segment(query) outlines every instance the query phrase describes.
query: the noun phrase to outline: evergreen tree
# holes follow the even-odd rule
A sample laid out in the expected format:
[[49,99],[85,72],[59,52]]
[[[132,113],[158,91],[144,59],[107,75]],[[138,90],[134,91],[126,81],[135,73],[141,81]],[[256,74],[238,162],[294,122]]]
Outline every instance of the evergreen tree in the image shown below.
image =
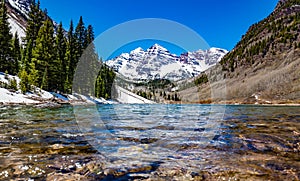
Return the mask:
[[78,67],[82,67],[78,71],[81,76],[78,76],[84,88],[78,90],[84,94],[90,95],[94,92],[97,97],[111,98],[111,94],[112,84],[116,75],[111,69],[104,65],[100,68],[101,63],[95,50],[93,26],[89,25],[86,29],[81,16],[75,30],[71,21],[67,37],[65,38],[62,23],[58,25],[56,36],[54,36],[54,27],[52,22],[47,15],[47,10],[41,12],[40,5],[40,0],[36,4],[35,0],[31,1],[30,10],[28,17],[28,23],[24,40],[23,38],[24,50],[21,46],[17,32],[12,39],[9,25],[5,0],[2,0],[1,4],[0,15],[0,71],[5,71],[11,74],[18,74],[21,80],[20,87],[23,93],[32,90],[32,86],[36,86],[46,90],[70,93],[72,89],[72,83],[79,59],[81,63]]
[[[97,77],[95,88],[95,96],[98,97],[102,97],[106,99],[111,98],[112,94],[112,90],[113,84],[116,74],[109,68],[104,64],[102,64],[100,71]],[[146,97],[146,93],[142,94],[141,95],[141,96]]]
[[79,76],[76,77],[74,74],[75,74],[75,69],[76,69],[80,58],[81,58],[82,54],[83,54],[86,36],[85,37],[86,32],[86,28],[85,30],[83,19],[82,16],[81,16],[77,25],[75,29],[75,31],[73,35],[74,45],[73,43],[74,49],[74,55],[73,59],[71,63],[70,70],[71,71],[70,74],[72,74],[72,80],[70,81],[73,81],[72,88],[72,90],[78,93],[84,94],[88,94],[86,91],[86,90],[80,90],[80,88],[85,87],[85,89],[87,89],[87,85],[89,85],[84,81],[82,79],[86,75],[79,75],[81,74],[79,73],[84,73],[87,69],[84,70],[83,67],[85,67],[84,63],[77,67],[81,67],[80,68],[77,72]]
[[9,79],[8,84],[8,88],[12,90],[17,91],[18,90],[18,86],[17,81],[14,77],[11,79]]
[[22,62],[22,66],[26,72],[29,72],[30,70],[30,65],[32,57],[33,42],[34,41],[30,40],[29,41],[25,47],[25,49],[23,51]]
[[42,88],[40,89],[49,90],[49,85],[48,78],[49,80],[48,71],[48,67],[46,67],[44,72],[43,75],[41,85],[40,87]]
[[84,46],[82,47],[87,48],[94,40],[94,33],[92,25],[88,25],[88,29],[87,27],[85,35]]
[[[99,61],[99,58],[96,52],[94,42],[93,44],[94,38],[94,33],[93,28],[90,24],[86,30],[84,44],[83,48],[85,48],[80,60],[85,66],[84,70],[91,70],[89,71],[85,71],[85,75],[86,79],[85,81],[88,85],[89,90],[83,90],[83,92],[88,93],[90,96],[90,93],[94,91],[96,97],[102,97],[106,99],[111,98],[112,96],[112,90],[113,84],[116,74],[108,67],[104,64],[103,63],[101,59]],[[94,85],[96,86],[94,87],[90,87]],[[146,96],[146,92],[145,95],[143,96]],[[80,68],[80,66],[77,67]]]
[[81,16],[77,25],[75,29],[75,31],[74,35],[76,42],[75,40],[76,57],[77,62],[81,56],[83,52],[86,47],[85,48],[86,31],[83,20],[82,16]]
[[57,79],[57,90],[62,91],[60,92],[65,92],[65,83],[67,79],[67,64],[65,59],[66,49],[66,41],[63,32],[63,27],[61,22],[58,27],[56,36],[55,41],[55,46],[57,69],[56,73],[53,78],[55,78],[56,81]]
[[22,69],[19,73],[18,75],[21,80],[20,83],[20,88],[23,94],[27,92],[28,90],[28,84],[29,86],[28,81],[28,75],[26,71],[24,70],[26,69]]
[[21,60],[22,56],[21,58],[21,49],[20,42],[17,32],[16,32],[13,39],[12,46],[12,53],[14,61],[15,62],[13,70],[14,70],[13,74],[16,75],[19,71],[19,67]]
[[0,71],[4,72],[7,71],[9,72],[7,73],[13,74],[14,73],[13,69],[14,65],[14,60],[12,59],[12,55],[11,46],[12,36],[10,32],[10,28],[8,20],[7,11],[6,5],[4,0],[1,1],[0,18],[0,62]]
[[85,36],[85,40],[84,40],[86,45],[84,45],[85,47],[83,59],[88,69],[86,69],[91,71],[86,72],[87,74],[87,82],[90,88],[87,90],[85,90],[89,92],[90,95],[93,92],[95,92],[95,85],[98,73],[99,73],[99,68],[100,70],[102,61],[101,63],[99,60],[98,54],[96,52],[94,42],[94,34],[93,27],[90,25],[89,25],[86,31]]
[[85,42],[87,47],[86,47],[81,56],[77,68],[77,70],[74,81],[75,85],[73,85],[74,87],[74,91],[86,95],[93,95],[91,94],[95,92],[95,84],[99,69],[100,69],[100,65],[98,55],[96,54],[95,47],[94,42],[93,44],[94,36],[93,29],[91,25],[90,25],[85,34],[84,41]]
[[33,55],[32,53],[33,58],[32,60],[35,65],[37,72],[38,70],[38,75],[43,75],[38,77],[38,86],[47,90],[53,90],[57,89],[56,79],[54,79],[57,74],[57,63],[55,59],[55,52],[53,48],[54,42],[54,30],[52,22],[48,19],[44,22],[44,23],[42,27],[40,28],[36,42],[36,45],[33,50]]
[[27,79],[28,83],[27,88],[27,90],[32,90],[32,87],[30,86],[34,86],[37,87],[38,85],[38,80],[39,76],[38,73],[39,73],[37,69],[35,67],[35,63],[33,62],[31,62],[29,68],[30,69],[29,72]]
[[74,32],[73,22],[71,20],[70,25],[70,26],[67,37],[67,42],[65,60],[68,66],[67,67],[67,75],[66,80],[64,84],[65,90],[67,93],[71,93],[72,87],[71,85],[73,81],[73,77],[75,70],[77,62],[76,59],[76,52]]
[[27,23],[26,32],[25,30],[26,35],[24,39],[24,54],[23,58],[22,63],[25,68],[25,69],[28,73],[30,71],[29,69],[31,61],[33,57],[32,56],[33,47],[37,46],[36,45],[36,40],[40,29],[43,23],[43,21],[45,18],[44,14],[43,13],[40,9],[40,1],[38,0],[37,4],[35,1],[36,0],[32,0],[30,6],[30,11],[28,15],[28,19]]
[[45,19],[45,17],[43,13],[40,8],[40,1],[38,0],[37,4],[35,1],[36,0],[32,0],[30,6],[30,11],[28,15],[28,19],[27,24],[28,24],[26,28],[26,35],[24,39],[25,47],[29,42],[31,39],[33,47],[36,45],[36,41],[39,31],[39,30],[43,24],[43,22]]
[[42,12],[42,16],[40,16],[44,18],[43,21],[47,20],[48,16],[48,11],[46,7]]

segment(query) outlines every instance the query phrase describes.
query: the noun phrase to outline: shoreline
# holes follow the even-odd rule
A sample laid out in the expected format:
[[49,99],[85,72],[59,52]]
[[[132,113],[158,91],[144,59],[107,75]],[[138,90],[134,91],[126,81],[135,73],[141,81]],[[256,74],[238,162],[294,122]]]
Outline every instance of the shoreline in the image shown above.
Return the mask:
[[259,106],[300,106],[300,100],[290,101],[292,100],[277,100],[269,101],[261,100],[253,102],[244,101],[232,100],[220,101],[204,100],[200,100],[198,101],[190,102],[180,101],[174,102],[176,101],[171,101],[165,104],[184,104],[182,105],[188,104],[186,105],[190,104],[209,105],[240,105]]
[[[22,103],[14,102],[0,102],[0,107],[13,106],[22,106],[26,107],[26,106],[30,107],[45,108],[58,108],[64,106],[84,106],[102,104],[109,104],[111,103],[106,103],[95,101],[97,100],[91,101],[93,100],[88,101],[84,100],[75,100],[77,101],[72,100],[68,101],[60,100],[55,98],[54,100],[44,100],[40,102],[31,103],[21,102]],[[296,107],[300,107],[300,103],[272,103],[264,104],[238,103],[231,103],[233,102],[227,103],[221,103],[223,102],[217,103],[199,103],[193,102],[189,103],[185,102],[184,103],[180,102],[175,103],[174,101],[173,103],[169,103],[167,104],[181,105],[214,105],[219,106],[217,105],[230,106],[267,106],[282,107],[287,106]],[[167,103],[157,103],[160,104],[165,104]],[[123,103],[116,103],[119,104],[125,104]]]

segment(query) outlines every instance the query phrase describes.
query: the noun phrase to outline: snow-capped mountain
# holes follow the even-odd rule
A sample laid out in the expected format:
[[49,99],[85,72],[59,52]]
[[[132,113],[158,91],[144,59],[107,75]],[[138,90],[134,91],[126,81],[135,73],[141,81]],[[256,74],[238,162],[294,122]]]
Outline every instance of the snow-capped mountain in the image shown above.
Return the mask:
[[[19,36],[20,41],[22,41],[22,38],[26,36],[26,32],[25,34],[27,23],[28,17],[30,10],[30,4],[31,4],[33,0],[7,0],[6,3],[8,11],[8,15],[9,19],[8,20],[10,24],[11,29],[11,33],[14,34],[17,32]],[[56,28],[55,29],[55,31],[58,26],[58,25],[54,20],[53,23]]]
[[31,0],[8,0],[9,4],[14,8],[20,12],[22,14],[27,17],[28,17],[28,14],[30,10],[30,6]]
[[25,36],[25,31],[27,23],[28,14],[30,10],[30,6],[31,0],[9,0],[5,3],[7,4],[9,21],[11,29],[11,33],[14,34],[17,32],[19,36],[20,41],[21,39],[21,38]]
[[117,57],[111,60],[106,61],[106,64],[111,67],[117,72],[129,79],[134,80],[147,80],[160,79],[179,80],[194,77],[198,75],[202,72],[213,66],[220,61],[223,56],[229,52],[223,49],[217,48],[212,48],[208,50],[199,50],[194,52],[190,52],[184,53],[179,56],[172,54],[165,48],[157,44],[156,44],[146,50],[144,50],[140,47],[134,50],[129,53],[124,53]]

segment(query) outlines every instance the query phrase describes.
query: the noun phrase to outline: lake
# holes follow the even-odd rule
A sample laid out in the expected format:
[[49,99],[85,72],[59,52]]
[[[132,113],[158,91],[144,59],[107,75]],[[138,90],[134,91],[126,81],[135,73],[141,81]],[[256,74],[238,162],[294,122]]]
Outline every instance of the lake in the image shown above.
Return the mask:
[[81,179],[86,180],[132,180],[136,179],[165,180],[175,179],[182,180],[300,180],[300,107],[294,106],[225,105],[138,105],[115,104],[117,105],[74,106],[68,106],[50,109],[40,109],[32,107],[13,106],[0,108],[0,179],[27,180]]

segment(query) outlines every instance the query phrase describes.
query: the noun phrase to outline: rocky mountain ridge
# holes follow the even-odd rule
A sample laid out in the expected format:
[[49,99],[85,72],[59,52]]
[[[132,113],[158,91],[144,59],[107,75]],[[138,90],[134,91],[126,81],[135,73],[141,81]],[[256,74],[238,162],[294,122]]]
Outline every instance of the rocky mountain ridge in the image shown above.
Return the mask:
[[[7,0],[6,3],[8,11],[8,15],[9,19],[8,20],[10,24],[11,29],[11,33],[14,34],[17,32],[19,37],[20,41],[26,36],[26,31],[27,21],[29,17],[30,8],[30,4],[31,4],[33,0]],[[53,23],[56,29],[58,26],[58,24],[54,21],[52,20]]]
[[8,20],[10,24],[11,28],[11,33],[14,34],[17,32],[19,36],[20,41],[22,37],[25,37],[25,32],[27,24],[28,14],[30,10],[30,5],[31,1],[29,0],[7,0],[6,3],[8,10],[8,14],[9,18]]
[[223,49],[217,48],[212,48],[208,50],[200,50],[193,52],[188,52],[184,53],[179,56],[171,53],[165,48],[157,44],[155,44],[146,50],[139,47],[129,53],[124,53],[117,57],[113,59],[106,62],[107,65],[113,68],[113,69],[129,79],[134,80],[146,80],[161,79],[178,80],[185,79],[197,76],[202,72],[206,70],[220,61],[221,59],[228,51]]
[[[209,82],[204,81],[196,88],[182,91],[181,93],[184,99],[197,102],[205,100],[211,102],[246,103],[252,104],[254,103],[265,104],[274,103],[272,104],[283,103],[300,103],[300,11],[300,0],[280,0],[272,13],[260,22],[253,24],[242,38],[237,44],[234,49],[224,56],[219,65],[205,72],[205,75],[201,75],[199,79],[208,76]],[[226,94],[222,100],[212,100],[213,95],[212,92],[222,91],[217,86],[220,81],[226,81]],[[222,79],[215,78],[222,73]],[[222,71],[215,71],[217,69]]]

